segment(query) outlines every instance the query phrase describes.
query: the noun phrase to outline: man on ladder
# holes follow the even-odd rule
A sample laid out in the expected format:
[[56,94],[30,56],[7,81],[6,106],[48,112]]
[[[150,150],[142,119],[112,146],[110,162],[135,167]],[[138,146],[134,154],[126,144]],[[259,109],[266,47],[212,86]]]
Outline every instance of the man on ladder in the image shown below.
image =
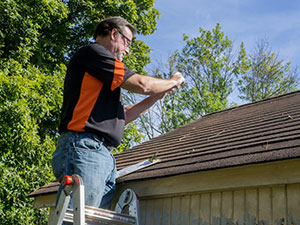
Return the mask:
[[[64,176],[76,174],[81,177],[85,187],[85,204],[93,207],[109,209],[111,204],[115,189],[116,169],[115,160],[111,152],[112,148],[120,145],[124,126],[141,115],[158,100],[174,89],[184,84],[184,79],[181,74],[177,72],[169,79],[157,79],[152,77],[136,74],[122,63],[123,57],[129,53],[129,47],[136,29],[124,19],[120,17],[110,17],[99,23],[94,34],[95,43],[79,48],[70,61],[64,84],[63,104],[59,129],[60,135],[52,160],[53,172],[59,182]],[[121,88],[137,93],[150,96],[139,103],[124,109],[121,100]],[[61,185],[58,194],[58,199],[63,188]],[[68,207],[72,207],[72,197]]]

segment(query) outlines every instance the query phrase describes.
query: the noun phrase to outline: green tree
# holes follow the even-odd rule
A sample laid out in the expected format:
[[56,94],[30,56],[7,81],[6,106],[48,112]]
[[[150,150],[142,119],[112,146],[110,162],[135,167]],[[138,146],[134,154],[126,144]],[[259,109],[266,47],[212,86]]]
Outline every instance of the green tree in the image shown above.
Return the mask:
[[291,62],[284,63],[284,60],[278,59],[278,54],[274,53],[269,46],[268,42],[265,40],[260,40],[257,44],[253,54],[249,55],[249,60],[247,73],[246,73],[238,79],[238,88],[240,92],[239,97],[244,100],[252,102],[262,100],[274,96],[286,93],[297,89],[297,85],[299,84],[299,79],[297,69],[291,69]]
[[61,1],[51,0],[53,1],[39,1],[35,0],[31,1],[19,0],[3,0],[0,2],[1,24],[1,31],[0,35],[1,39],[0,44],[0,56],[2,60],[14,59],[23,64],[30,63],[41,66],[49,67],[57,62],[59,63],[63,62],[64,55],[67,53],[66,44],[69,40],[68,28],[69,24],[64,23],[68,18],[68,7]]
[[239,52],[235,53],[233,51],[232,43],[227,36],[224,35],[218,23],[215,28],[211,30],[205,30],[200,28],[198,37],[190,38],[186,35],[183,36],[186,43],[181,51],[177,51],[169,57],[168,63],[164,66],[153,71],[157,77],[167,78],[171,76],[174,71],[180,71],[186,79],[186,84],[182,87],[168,95],[156,105],[152,111],[152,115],[141,119],[140,123],[148,137],[151,138],[153,134],[158,134],[163,133],[181,126],[206,114],[226,108],[229,105],[227,99],[229,94],[232,93],[233,80],[237,74],[243,73],[246,69],[246,56],[244,47],[241,44]]
[[[27,63],[52,69],[55,64],[66,64],[69,58],[74,52],[79,47],[90,42],[95,28],[98,22],[107,17],[118,15],[123,17],[138,28],[138,34],[145,35],[153,33],[156,29],[156,21],[159,17],[159,12],[153,6],[155,0],[100,0],[41,0],[3,0],[0,2],[1,28],[0,35],[1,39],[0,44],[0,58],[3,59],[13,58],[22,63]],[[131,67],[140,72],[144,66],[150,62],[150,59],[146,52],[150,49],[142,41],[135,40],[131,48]]]
[[62,83],[62,78],[61,73],[65,71],[65,66],[59,67],[51,73],[51,75],[41,72],[37,67],[31,66],[24,67],[14,59],[0,64],[0,147],[1,151],[0,156],[0,224],[42,224],[46,214],[39,210],[33,209],[32,204],[32,199],[26,198],[26,195],[47,182],[49,178],[53,177],[50,166],[51,153],[54,151],[56,138],[56,134],[53,128],[57,126],[57,120],[62,99],[61,95]]
[[[144,35],[152,34],[156,28],[156,21],[159,16],[159,12],[153,8],[154,0],[74,0],[0,0],[1,27],[0,36],[0,143],[1,150],[0,157],[0,175],[1,179],[0,186],[0,224],[46,224],[45,212],[33,208],[31,199],[26,198],[26,195],[40,186],[53,180],[53,175],[50,167],[51,155],[55,148],[60,110],[62,99],[63,79],[65,74],[65,69],[70,57],[77,48],[91,41],[96,24],[106,17],[118,15],[122,16],[138,28],[138,33]],[[149,49],[144,42],[134,39],[131,49],[131,54],[125,60],[131,68],[142,74],[144,66],[150,62]],[[127,148],[132,144],[129,135],[134,135],[134,141],[139,142],[142,137],[135,125],[131,124],[126,130],[122,147]]]

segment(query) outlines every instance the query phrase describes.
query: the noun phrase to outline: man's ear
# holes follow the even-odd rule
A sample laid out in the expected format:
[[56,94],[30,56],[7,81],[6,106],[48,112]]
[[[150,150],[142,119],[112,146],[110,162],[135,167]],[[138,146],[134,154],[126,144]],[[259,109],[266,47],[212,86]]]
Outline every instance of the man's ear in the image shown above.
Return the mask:
[[110,33],[110,37],[112,41],[113,40],[116,41],[118,37],[118,33],[116,29],[112,29]]

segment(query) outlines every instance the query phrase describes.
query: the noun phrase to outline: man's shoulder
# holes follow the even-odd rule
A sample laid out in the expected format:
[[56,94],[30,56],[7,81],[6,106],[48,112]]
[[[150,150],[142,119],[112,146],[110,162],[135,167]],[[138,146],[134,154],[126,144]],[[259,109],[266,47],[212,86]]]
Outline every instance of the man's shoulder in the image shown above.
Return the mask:
[[101,45],[97,43],[90,43],[90,44],[83,46],[79,47],[76,51],[76,53],[71,57],[75,60],[85,60],[83,61],[89,60],[87,61],[93,60],[91,61],[98,60],[105,60],[109,59],[109,61],[114,61],[114,57],[111,52]]
[[81,51],[87,51],[91,53],[92,52],[94,52],[96,54],[108,57],[113,57],[112,53],[100,44],[96,42],[92,43],[91,43],[85,46],[81,47]]

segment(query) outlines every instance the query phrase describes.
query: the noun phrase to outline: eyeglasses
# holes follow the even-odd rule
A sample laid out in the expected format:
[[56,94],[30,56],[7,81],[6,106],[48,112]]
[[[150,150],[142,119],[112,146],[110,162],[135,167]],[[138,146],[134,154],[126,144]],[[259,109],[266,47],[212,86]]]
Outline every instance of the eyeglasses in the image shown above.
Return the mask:
[[125,47],[129,47],[131,45],[132,41],[126,36],[118,29],[116,30],[126,39],[125,46]]

